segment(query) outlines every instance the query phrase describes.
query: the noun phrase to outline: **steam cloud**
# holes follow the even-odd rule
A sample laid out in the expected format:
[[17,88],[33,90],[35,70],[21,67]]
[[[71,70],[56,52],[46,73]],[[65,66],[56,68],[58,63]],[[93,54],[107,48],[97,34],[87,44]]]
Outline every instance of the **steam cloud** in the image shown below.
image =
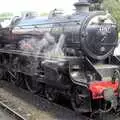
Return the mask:
[[57,57],[59,58],[64,57],[64,54],[62,49],[64,44],[65,39],[65,35],[63,34],[61,34],[59,38],[58,42],[57,44],[54,36],[53,36],[48,32],[46,32],[41,40],[37,38],[33,37],[29,39],[24,39],[19,43],[20,45],[20,49],[23,51],[28,51],[34,53],[36,55],[42,54],[46,57],[52,58],[54,57],[58,58]]

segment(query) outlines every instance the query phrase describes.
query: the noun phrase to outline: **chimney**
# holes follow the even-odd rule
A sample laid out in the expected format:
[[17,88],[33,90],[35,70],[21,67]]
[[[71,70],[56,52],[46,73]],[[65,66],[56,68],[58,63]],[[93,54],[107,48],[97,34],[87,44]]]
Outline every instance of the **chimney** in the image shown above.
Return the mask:
[[89,12],[89,8],[90,4],[88,1],[89,0],[78,0],[80,1],[74,4],[74,5],[76,9],[77,14],[78,13],[83,12]]

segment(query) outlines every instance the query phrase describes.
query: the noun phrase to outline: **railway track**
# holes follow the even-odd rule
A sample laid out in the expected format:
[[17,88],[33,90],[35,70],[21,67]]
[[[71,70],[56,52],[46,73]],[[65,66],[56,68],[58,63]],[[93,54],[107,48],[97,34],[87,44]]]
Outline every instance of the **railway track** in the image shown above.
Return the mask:
[[26,119],[12,109],[6,105],[2,102],[0,100],[0,109],[5,112],[9,114],[10,117],[11,115],[11,119],[20,120],[26,120]]

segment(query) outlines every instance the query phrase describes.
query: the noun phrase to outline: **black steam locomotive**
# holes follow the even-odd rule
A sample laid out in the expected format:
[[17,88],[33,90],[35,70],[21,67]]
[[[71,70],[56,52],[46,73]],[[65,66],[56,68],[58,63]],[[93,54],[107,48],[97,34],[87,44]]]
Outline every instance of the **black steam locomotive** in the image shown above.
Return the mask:
[[27,88],[29,90],[34,93],[40,93],[45,95],[48,100],[53,101],[57,100],[61,94],[67,97],[71,102],[73,109],[78,112],[93,112],[98,110],[102,112],[107,112],[113,109],[116,110],[119,106],[119,100],[120,92],[119,94],[120,80],[120,73],[119,71],[120,61],[117,57],[113,56],[114,50],[118,43],[118,34],[117,27],[116,23],[114,19],[110,14],[103,11],[89,11],[90,2],[83,0],[85,1],[80,1],[74,4],[76,8],[76,12],[73,14],[68,16],[64,16],[61,11],[53,10],[48,17],[30,17],[28,13],[27,18],[16,18],[12,21],[10,26],[7,28],[1,28],[0,31],[0,79],[6,79],[18,86]]

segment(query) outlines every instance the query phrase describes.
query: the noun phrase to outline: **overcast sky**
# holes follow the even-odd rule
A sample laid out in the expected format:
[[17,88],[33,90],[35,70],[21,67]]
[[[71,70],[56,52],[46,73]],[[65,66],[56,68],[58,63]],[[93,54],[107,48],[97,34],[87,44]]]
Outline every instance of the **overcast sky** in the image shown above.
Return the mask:
[[74,2],[79,1],[77,0],[0,0],[0,13],[3,12],[10,12],[19,13],[21,11],[28,11],[32,10],[33,11],[48,12],[53,9],[55,8],[59,8],[63,9],[67,12],[71,12],[72,8],[73,9],[75,8],[72,6]]

